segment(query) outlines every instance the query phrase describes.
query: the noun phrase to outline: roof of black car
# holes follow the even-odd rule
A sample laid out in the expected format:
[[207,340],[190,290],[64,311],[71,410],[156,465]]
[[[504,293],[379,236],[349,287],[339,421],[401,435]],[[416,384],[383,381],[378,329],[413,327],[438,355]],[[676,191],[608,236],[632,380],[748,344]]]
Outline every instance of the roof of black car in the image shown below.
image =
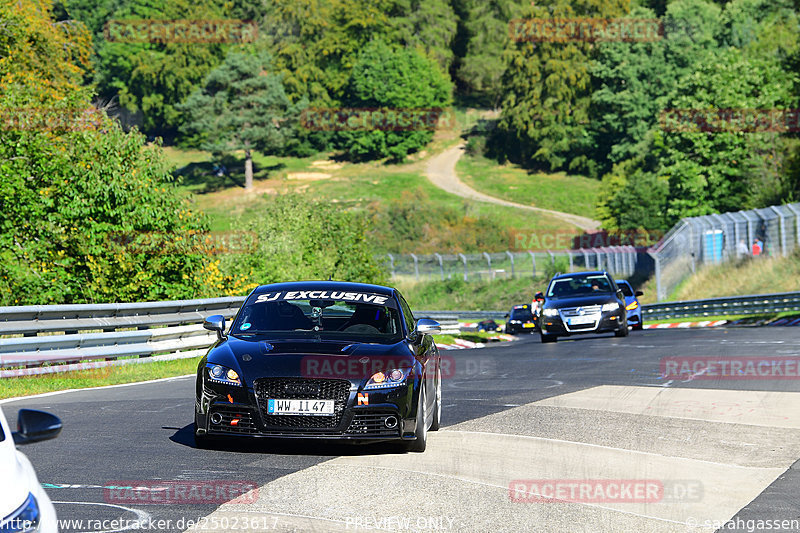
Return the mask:
[[592,275],[607,275],[607,272],[603,271],[580,271],[582,272],[568,273],[559,275],[552,278],[554,279],[558,279],[570,277],[580,277]]
[[378,285],[358,283],[334,281],[297,281],[295,282],[286,282],[263,285],[259,286],[256,290],[257,293],[275,291],[322,290],[331,290],[353,292],[364,292],[391,295],[394,291],[393,288]]

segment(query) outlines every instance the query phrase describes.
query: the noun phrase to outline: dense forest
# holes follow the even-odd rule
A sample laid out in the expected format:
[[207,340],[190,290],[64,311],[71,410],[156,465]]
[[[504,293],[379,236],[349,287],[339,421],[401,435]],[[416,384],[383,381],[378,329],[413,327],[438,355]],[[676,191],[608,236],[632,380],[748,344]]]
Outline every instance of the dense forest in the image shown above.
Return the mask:
[[[468,134],[468,149],[500,162],[511,161],[533,171],[562,171],[603,181],[596,215],[607,229],[667,229],[681,217],[797,201],[800,194],[800,101],[800,3],[796,0],[577,0],[512,1],[500,0],[16,0],[0,4],[0,111],[4,126],[0,147],[0,271],[4,301],[16,303],[15,294],[37,294],[37,300],[78,300],[180,297],[195,293],[210,275],[198,275],[198,258],[190,254],[147,255],[150,265],[120,262],[104,234],[118,230],[202,231],[205,221],[182,206],[157,148],[159,142],[220,153],[239,151],[302,156],[333,150],[354,161],[383,160],[397,163],[432,141],[432,128],[350,128],[308,127],[308,114],[328,110],[434,110],[456,105],[500,110],[495,125]],[[654,35],[583,33],[553,38],[531,33],[533,21],[583,21],[650,21],[659,31]],[[177,38],[142,26],[142,21],[203,21],[221,26],[228,38]],[[43,121],[54,113],[75,118],[45,128],[19,127],[22,119]],[[363,236],[338,219],[334,223],[363,257]],[[157,269],[161,280],[143,294],[140,275]],[[91,104],[103,110],[101,119],[75,116]],[[232,280],[217,280],[214,285],[241,292]],[[380,277],[377,268],[367,261],[364,277]],[[324,268],[352,272],[346,260]],[[56,280],[69,279],[69,287],[51,288]]]

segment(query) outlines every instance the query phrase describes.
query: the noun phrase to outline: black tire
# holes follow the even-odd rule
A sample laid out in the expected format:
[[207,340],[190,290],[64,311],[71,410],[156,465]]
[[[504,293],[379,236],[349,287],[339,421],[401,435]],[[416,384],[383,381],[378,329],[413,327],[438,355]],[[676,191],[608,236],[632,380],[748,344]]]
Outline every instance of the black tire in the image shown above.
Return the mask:
[[629,330],[626,323],[622,328],[616,331],[615,332],[615,336],[618,337],[627,337],[629,333]]
[[437,369],[437,383],[435,396],[435,403],[433,419],[431,425],[429,429],[431,431],[438,431],[440,428],[441,413],[442,407],[441,396],[442,392],[441,377],[441,369]]
[[635,330],[639,331],[643,330],[643,322],[642,324],[641,322],[634,325],[633,326],[633,330]]
[[540,335],[541,343],[553,343],[557,342],[557,336],[555,335],[542,334]]
[[415,435],[416,439],[406,443],[406,451],[420,453],[425,451],[427,442],[427,429],[425,420],[426,416],[426,409],[425,404],[426,400],[425,389],[424,385],[422,385],[419,402]]

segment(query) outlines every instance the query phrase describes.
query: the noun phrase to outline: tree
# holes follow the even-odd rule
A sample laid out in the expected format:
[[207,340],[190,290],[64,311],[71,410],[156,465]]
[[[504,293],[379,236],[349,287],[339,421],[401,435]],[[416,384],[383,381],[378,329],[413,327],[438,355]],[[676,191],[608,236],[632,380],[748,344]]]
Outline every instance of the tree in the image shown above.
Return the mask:
[[[109,32],[108,39],[101,31],[96,34],[95,80],[100,98],[111,101],[118,100],[120,106],[141,119],[141,128],[147,133],[172,137],[177,133],[181,118],[176,106],[184,101],[200,84],[208,72],[220,63],[230,45],[210,42],[180,42],[169,40],[165,42],[129,42]],[[188,19],[201,21],[228,18],[218,0],[128,0],[113,12],[110,19],[123,21]],[[95,16],[84,8],[78,11],[96,24]]]
[[219,153],[227,153],[237,150],[245,150],[245,189],[251,189],[253,184],[253,172],[252,151],[256,150],[262,153],[270,153],[282,148],[294,131],[291,120],[297,113],[284,92],[280,74],[269,73],[272,58],[266,53],[255,55],[232,51],[221,65],[207,75],[200,90],[195,91],[179,109],[185,114],[186,120],[182,130],[185,134],[193,136],[195,143],[208,150]]
[[[503,78],[503,90],[505,94],[499,126],[504,145],[514,148],[510,156],[527,166],[550,169],[583,170],[588,162],[585,154],[591,150],[587,129],[591,87],[589,61],[594,46],[586,40],[569,40],[565,42],[530,42],[524,39],[510,40],[504,53],[505,71]],[[564,0],[554,0],[546,5],[532,5],[525,8],[521,18],[550,19],[554,17],[616,17],[628,11],[626,0],[613,1],[591,0],[575,3]]]
[[[448,78],[440,71],[435,63],[412,50],[394,48],[381,41],[374,41],[362,51],[352,71],[346,94],[346,104],[355,108],[377,108],[392,112],[443,108],[450,105],[452,86]],[[350,156],[357,159],[370,159],[388,157],[395,161],[402,161],[407,154],[418,150],[427,144],[433,137],[434,124],[417,124],[407,129],[390,126],[385,128],[375,127],[360,131],[345,131],[341,133],[340,143]]]
[[475,100],[481,104],[496,107],[500,104],[502,93],[502,78],[505,68],[502,57],[503,51],[507,45],[509,30],[509,22],[519,16],[522,9],[522,2],[518,0],[467,0],[463,2],[464,18],[463,22],[465,43],[464,55],[460,59],[456,75],[463,88],[464,95]]
[[386,42],[393,42],[415,50],[435,61],[443,72],[447,72],[453,60],[453,43],[457,28],[457,20],[456,13],[448,0],[395,0],[394,6],[387,4],[391,18],[390,22],[392,29]]

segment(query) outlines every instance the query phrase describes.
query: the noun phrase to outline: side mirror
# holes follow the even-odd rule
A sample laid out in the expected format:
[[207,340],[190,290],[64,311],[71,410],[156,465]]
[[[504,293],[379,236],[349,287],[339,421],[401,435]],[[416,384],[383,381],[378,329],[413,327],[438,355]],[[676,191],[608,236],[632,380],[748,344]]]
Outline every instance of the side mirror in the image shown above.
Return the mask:
[[545,299],[543,293],[540,291],[535,294],[535,299],[538,300],[543,300]]
[[224,340],[225,338],[224,332],[225,328],[225,319],[223,315],[213,315],[205,318],[203,325],[204,329],[217,332],[217,336],[219,340]]
[[644,293],[641,291],[635,291],[635,295],[636,297],[643,296]]
[[414,331],[411,333],[410,337],[413,339],[418,339],[423,334],[437,334],[441,332],[441,327],[439,323],[433,320],[424,318],[417,320]]
[[62,429],[62,423],[60,419],[54,415],[43,411],[25,409],[21,409],[18,414],[18,431],[11,434],[15,444],[27,444],[52,439],[58,436]]

